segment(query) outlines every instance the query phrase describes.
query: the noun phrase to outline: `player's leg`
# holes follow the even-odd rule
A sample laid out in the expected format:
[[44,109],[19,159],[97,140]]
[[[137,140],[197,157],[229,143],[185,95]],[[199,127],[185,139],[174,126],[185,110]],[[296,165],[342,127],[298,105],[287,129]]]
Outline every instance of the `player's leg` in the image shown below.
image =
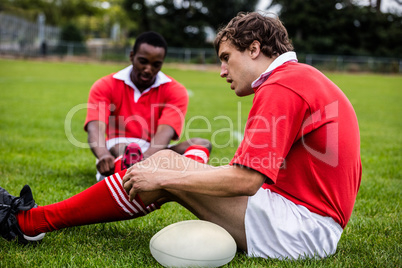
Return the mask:
[[[115,157],[114,164],[114,172],[116,173],[129,167],[143,159],[143,152],[149,147],[149,143],[144,140],[129,138],[122,137],[107,141],[107,147],[111,154]],[[106,178],[106,177],[102,175],[97,171],[96,177],[98,182]]]
[[[185,207],[200,219],[209,221],[218,224],[227,230],[234,238],[239,248],[246,251],[247,247],[244,222],[246,209],[248,200],[248,196],[230,197],[223,198],[219,197],[214,197],[182,191],[167,190],[169,199],[177,202]],[[163,166],[164,169],[169,169],[187,171],[192,171],[196,170],[203,171],[215,168],[209,165],[201,164],[188,158],[184,157],[169,150],[163,150],[148,158],[144,164],[151,165],[156,171],[159,165]]]
[[[183,191],[173,190],[166,190],[170,199],[179,203],[189,210],[200,219],[209,221],[218,224],[228,231],[236,241],[238,248],[253,256],[285,259],[283,258],[296,259],[300,257],[325,257],[335,253],[337,245],[342,233],[342,227],[331,218],[312,213],[307,208],[297,205],[278,194],[265,189],[260,188],[254,196],[225,197],[215,197]],[[155,154],[158,159],[164,158],[162,169],[172,169],[184,171],[200,171],[214,169],[212,166],[200,164],[168,150]],[[158,168],[158,162],[153,160],[154,168]],[[246,225],[247,227],[247,238],[246,235]]]
[[[135,142],[129,143],[124,142],[120,143],[116,143],[109,149],[112,155],[116,157],[115,164],[115,172],[125,169],[142,160],[143,158],[142,154],[143,154],[149,146],[140,146]],[[208,163],[210,153],[212,149],[212,145],[209,140],[200,138],[193,138],[180,143],[169,147],[169,149],[201,163]]]
[[188,140],[187,140],[170,147],[168,148],[180,154],[184,154],[187,149],[191,146],[201,146],[206,148],[210,153],[212,149],[212,145],[210,141],[206,139],[200,138],[192,138]]
[[222,198],[190,193],[182,191],[169,191],[172,195],[171,199],[172,199],[185,207],[200,219],[212,222],[219,225],[228,231],[236,241],[238,248],[244,251],[247,251],[247,245],[244,221],[248,198],[247,196],[233,197],[227,198],[229,197]]
[[212,149],[212,145],[209,140],[200,138],[194,138],[190,139],[170,147],[168,148],[175,152],[185,156],[186,157],[194,160],[198,162],[206,164],[209,160],[209,156]]
[[131,202],[121,185],[123,175],[127,172],[125,170],[111,176],[70,198],[54,204],[36,207],[26,211],[19,211],[16,215],[18,225],[23,234],[34,237],[39,234],[53,231],[68,227],[131,219],[143,216],[160,207],[154,201],[160,199],[161,192],[157,191],[142,194],[147,203],[145,206],[139,195]]
[[[210,153],[212,149],[212,145],[210,141],[206,139],[200,138],[192,138],[174,145],[168,148],[180,154],[184,154],[189,147],[194,146],[201,146],[205,148],[206,148]],[[121,143],[116,143],[112,145],[109,149],[110,153],[115,157],[119,157],[125,153],[126,146],[130,144],[131,142],[119,142]],[[144,146],[140,146],[142,150],[142,152],[145,152],[149,145]],[[131,139],[129,138],[124,138],[128,141]],[[145,143],[145,140],[141,142]]]

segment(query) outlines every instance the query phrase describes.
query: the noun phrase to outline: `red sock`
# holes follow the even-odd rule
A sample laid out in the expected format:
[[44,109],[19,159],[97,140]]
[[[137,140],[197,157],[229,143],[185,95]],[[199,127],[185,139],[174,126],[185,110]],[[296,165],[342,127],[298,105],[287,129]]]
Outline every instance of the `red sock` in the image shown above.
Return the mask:
[[39,234],[74,226],[131,219],[145,215],[154,210],[160,207],[156,204],[152,204],[146,208],[138,195],[131,203],[120,182],[127,170],[124,170],[109,177],[78,194],[66,200],[50,205],[34,208],[28,211],[22,211],[17,214],[17,220],[21,230],[25,234],[29,236],[35,236]]
[[206,164],[207,162],[208,164],[209,156],[209,151],[206,147],[198,145],[192,145],[187,148],[183,155],[188,158],[192,159],[198,162]]

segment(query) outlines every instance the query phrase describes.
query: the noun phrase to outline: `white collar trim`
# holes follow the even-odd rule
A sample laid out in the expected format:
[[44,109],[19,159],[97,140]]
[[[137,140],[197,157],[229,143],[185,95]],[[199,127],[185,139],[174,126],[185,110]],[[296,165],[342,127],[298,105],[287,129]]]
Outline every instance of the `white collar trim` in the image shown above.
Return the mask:
[[252,88],[256,88],[258,87],[267,80],[269,76],[273,71],[275,69],[285,63],[290,61],[294,62],[298,62],[297,57],[295,52],[291,51],[292,52],[287,52],[282,54],[275,59],[268,67],[266,71],[264,72],[251,84]]
[[132,81],[130,76],[133,68],[133,66],[131,65],[121,70],[113,75],[113,78],[124,81],[124,83],[134,89],[134,102],[138,102],[138,101],[142,94],[143,94],[149,91],[153,88],[159,87],[161,85],[173,81],[168,77],[163,73],[164,72],[159,71],[156,77],[154,84],[142,92],[139,91]]

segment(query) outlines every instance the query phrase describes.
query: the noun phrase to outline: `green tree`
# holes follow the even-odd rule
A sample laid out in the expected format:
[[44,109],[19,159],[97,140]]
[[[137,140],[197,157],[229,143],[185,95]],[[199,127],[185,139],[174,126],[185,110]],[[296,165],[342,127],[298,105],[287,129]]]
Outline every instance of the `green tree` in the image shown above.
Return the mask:
[[63,25],[80,16],[92,16],[97,14],[100,10],[95,4],[95,0],[3,0],[2,8],[5,12],[21,16],[34,21],[41,12],[46,16],[46,22],[49,24],[58,26]]
[[[84,39],[95,37],[105,38],[109,37],[113,24],[118,23],[123,29],[133,27],[133,23],[127,18],[127,13],[123,11],[122,6],[123,0],[0,0],[0,11],[26,18],[36,23],[37,18],[40,13],[44,14],[46,18],[46,24],[61,27],[63,31],[72,27],[70,24],[74,24],[76,28],[80,33]],[[123,44],[126,40],[122,40]]]
[[152,18],[151,29],[163,34],[170,46],[179,47],[194,47],[205,46],[205,38],[204,27],[208,25],[206,22],[206,10],[200,1],[184,1],[180,3],[173,0],[164,0],[153,7],[151,16]]
[[148,6],[145,0],[123,0],[122,5],[123,8],[127,15],[130,20],[134,21],[136,26],[133,32],[132,31],[132,35],[136,35],[138,32],[142,32],[151,30],[150,22],[151,10],[152,6]]
[[208,10],[208,21],[209,25],[215,30],[219,29],[221,27],[229,22],[233,17],[237,15],[237,13],[241,11],[246,12],[254,11],[257,4],[259,0],[229,0],[225,1],[207,0],[202,1],[204,5]]
[[253,11],[258,0],[229,0],[225,1],[207,0],[185,0],[181,1],[167,0],[156,1],[152,3],[142,0],[124,0],[123,7],[130,18],[136,22],[137,26],[132,32],[133,37],[144,31],[151,30],[162,33],[170,46],[181,47],[204,47],[211,44],[205,44],[205,27],[211,27],[214,31],[221,25],[226,23],[240,11]]
[[401,47],[396,45],[402,37],[402,22],[400,16],[392,14],[379,12],[377,6],[382,4],[378,0],[376,6],[360,6],[349,0],[273,0],[271,6],[279,4],[281,7],[280,18],[284,23],[295,47],[296,51],[303,53],[336,54],[351,55],[394,56],[401,57]]
[[78,27],[76,25],[72,23],[69,23],[62,27],[60,39],[64,41],[72,42],[77,43],[82,43],[84,40],[82,33]]

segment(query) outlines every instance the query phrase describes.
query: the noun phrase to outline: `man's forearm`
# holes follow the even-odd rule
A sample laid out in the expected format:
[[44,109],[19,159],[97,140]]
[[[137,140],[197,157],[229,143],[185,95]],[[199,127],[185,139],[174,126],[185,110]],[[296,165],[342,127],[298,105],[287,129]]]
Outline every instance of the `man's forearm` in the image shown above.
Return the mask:
[[107,149],[105,145],[103,146],[97,146],[93,145],[96,143],[90,143],[90,148],[92,152],[95,156],[95,157],[99,159],[100,158],[105,155],[111,155],[111,154],[108,149]]
[[170,191],[168,189],[185,191],[202,194],[213,196],[227,197],[236,196],[249,196],[254,195],[264,182],[265,178],[261,173],[244,167],[234,166],[218,166],[220,167],[207,168],[203,169],[202,167],[197,170],[184,172],[175,172],[168,176],[169,172],[165,170],[160,171],[165,175],[160,176],[161,180],[160,182],[161,188]]
[[223,197],[248,196],[254,195],[265,181],[265,176],[258,172],[245,167],[235,166],[227,166],[213,167],[208,165],[200,164],[194,167],[194,162],[187,162],[188,167],[184,166],[189,159],[185,159],[177,155],[167,155],[168,159],[162,159],[158,156],[145,160],[142,164],[138,164],[133,168],[129,169],[123,179],[123,186],[132,199],[137,193],[161,190],[165,190],[169,192],[182,191],[212,196]]
[[93,121],[88,124],[88,143],[92,152],[98,159],[105,155],[110,155],[110,153],[108,149],[107,149],[104,129],[105,129],[104,123],[99,121]]
[[144,153],[144,157],[146,158],[159,151],[167,148],[169,144],[173,137],[174,137],[175,133],[173,128],[167,125],[162,125],[158,126],[157,131],[151,141],[149,149]]

